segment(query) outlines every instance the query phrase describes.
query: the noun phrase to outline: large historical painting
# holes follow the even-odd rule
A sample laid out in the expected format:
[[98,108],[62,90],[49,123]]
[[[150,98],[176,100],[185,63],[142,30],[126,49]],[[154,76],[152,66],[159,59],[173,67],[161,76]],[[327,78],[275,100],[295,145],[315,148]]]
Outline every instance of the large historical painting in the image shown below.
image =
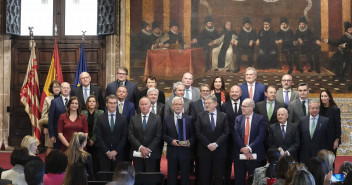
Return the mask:
[[[347,0],[338,1],[320,0],[126,0],[126,40],[126,52],[129,56],[125,59],[130,71],[130,79],[138,83],[138,89],[146,89],[144,79],[150,75],[155,76],[158,83],[157,87],[168,95],[172,89],[172,83],[180,80],[183,73],[188,71],[194,74],[193,86],[199,86],[204,83],[210,83],[214,77],[219,75],[224,78],[227,91],[233,85],[245,82],[244,77],[245,68],[252,65],[259,70],[257,81],[269,85],[274,85],[281,87],[280,81],[282,75],[291,72],[296,85],[300,82],[305,82],[309,84],[311,96],[317,97],[322,89],[328,89],[338,97],[338,105],[342,108],[343,136],[344,143],[339,151],[343,154],[351,153],[351,137],[348,131],[351,127],[351,117],[348,111],[350,106],[343,102],[350,102],[348,84],[351,83],[349,73],[345,74],[340,78],[336,78],[336,64],[330,58],[339,50],[323,42],[305,47],[298,45],[296,50],[289,51],[298,54],[287,57],[287,49],[284,43],[276,43],[282,22],[286,22],[288,26],[283,29],[291,29],[295,34],[299,29],[299,22],[306,22],[307,26],[312,32],[314,39],[321,41],[326,38],[338,40],[344,32],[343,22],[351,20],[351,2]],[[252,52],[240,47],[241,31],[244,32],[245,23],[250,23],[255,39],[261,42],[253,42]],[[268,27],[264,28],[265,22],[270,24],[271,33],[267,33]],[[212,29],[216,34],[205,34]],[[207,23],[211,21],[212,26],[207,27]],[[290,60],[293,66],[290,72]],[[317,64],[321,66],[310,67]],[[312,54],[307,57],[307,52]],[[173,29],[176,25],[177,29]]]

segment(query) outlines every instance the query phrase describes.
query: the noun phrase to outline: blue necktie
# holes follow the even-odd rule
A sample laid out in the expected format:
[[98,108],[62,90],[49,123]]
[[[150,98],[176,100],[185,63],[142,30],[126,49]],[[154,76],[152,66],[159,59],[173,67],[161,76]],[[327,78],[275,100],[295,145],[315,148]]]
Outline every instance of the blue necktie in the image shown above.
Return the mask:
[[285,91],[285,100],[286,108],[289,104],[289,99],[288,92],[290,91]]
[[111,132],[113,132],[114,128],[114,114],[110,114],[111,118],[110,118]]
[[147,125],[146,117],[148,116],[143,116],[143,120],[142,125],[143,132],[145,132],[146,128],[146,123]]
[[285,138],[285,130],[284,129],[285,125],[281,125],[281,130],[283,138]]
[[214,117],[214,113],[210,113],[211,117],[211,122],[212,130],[214,133],[215,127],[215,122]]
[[65,98],[65,106],[67,106],[68,102],[68,98]]

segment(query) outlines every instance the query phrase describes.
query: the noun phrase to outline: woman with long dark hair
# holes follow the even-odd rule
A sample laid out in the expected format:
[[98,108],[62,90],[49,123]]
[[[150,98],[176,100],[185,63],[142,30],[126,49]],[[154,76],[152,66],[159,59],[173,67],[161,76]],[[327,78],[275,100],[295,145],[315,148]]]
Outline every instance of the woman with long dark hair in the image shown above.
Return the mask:
[[222,104],[223,103],[227,101],[230,101],[230,98],[228,92],[226,92],[225,86],[225,82],[223,78],[220,76],[216,76],[212,81],[210,85],[211,94],[214,94],[216,96],[218,105],[220,107]]

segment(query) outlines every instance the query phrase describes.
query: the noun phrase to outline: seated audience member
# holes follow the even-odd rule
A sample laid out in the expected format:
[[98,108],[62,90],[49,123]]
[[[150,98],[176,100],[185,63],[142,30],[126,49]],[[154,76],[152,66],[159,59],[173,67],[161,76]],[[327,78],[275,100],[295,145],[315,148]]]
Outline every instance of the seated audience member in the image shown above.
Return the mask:
[[115,169],[113,177],[113,180],[116,180],[119,175],[122,174],[127,174],[134,178],[135,180],[135,170],[131,163],[132,162],[123,161],[119,163],[118,164]]
[[279,160],[280,154],[279,150],[271,148],[267,152],[267,158],[268,162],[265,166],[256,168],[254,172],[253,185],[262,185],[267,184],[267,177],[269,177],[268,175],[272,176],[271,175],[270,171],[275,171],[276,173],[276,169],[274,169],[278,160]]
[[41,160],[39,156],[36,156],[36,155],[38,151],[37,152],[38,139],[32,136],[28,135],[23,138],[21,143],[21,147],[24,147],[28,149],[29,154],[30,158],[29,160],[34,159],[39,159]]
[[292,183],[294,176],[298,170],[307,170],[307,169],[304,164],[305,163],[292,163],[289,167],[287,173],[286,172],[286,177],[284,185],[292,185]]
[[69,168],[67,168],[66,175],[64,179],[63,185],[88,185],[87,172],[85,165],[81,163],[75,163]]
[[62,151],[58,150],[54,149],[56,150],[53,150],[46,156],[45,161],[45,170],[46,174],[44,176],[44,185],[62,185],[65,176],[65,172],[68,162],[67,157]]
[[317,156],[324,160],[328,166],[329,170],[330,171],[334,171],[334,168],[335,154],[331,151],[323,149],[318,152]]
[[89,153],[84,151],[84,147],[86,146],[87,142],[87,138],[85,134],[81,132],[74,132],[68,148],[66,151],[66,153],[68,160],[68,166],[66,170],[66,174],[73,165],[77,163],[82,163],[86,168],[89,181],[94,179],[93,171],[92,158],[92,157]]
[[339,174],[343,174],[347,175],[348,173],[352,171],[352,162],[348,161],[346,161],[340,166],[339,173]]
[[27,184],[25,180],[24,169],[25,164],[26,164],[29,159],[28,149],[23,147],[15,147],[11,154],[10,161],[10,162],[13,167],[12,169],[5,171],[3,171],[1,175],[1,179],[5,179],[13,181],[12,182],[12,184]]
[[27,162],[24,169],[25,178],[28,185],[42,185],[43,183],[43,179],[45,171],[44,164],[41,160],[33,160],[28,162]]
[[107,184],[108,185],[134,185],[135,179],[131,176],[129,174],[123,173],[119,175],[114,181]]
[[292,185],[316,185],[316,183],[315,183],[313,175],[308,171],[306,170],[298,170],[294,176],[293,180]]
[[[153,88],[158,88],[156,87],[157,85],[157,79],[153,76],[148,76],[148,78],[146,80],[146,86],[147,88],[139,92],[138,97],[138,102],[143,96],[147,96],[147,93],[148,89]],[[165,96],[164,92],[159,90],[158,95],[157,103],[158,102],[164,104],[165,104]]]
[[327,175],[329,173],[329,169],[325,161],[322,159],[318,157],[312,157],[314,158],[310,158],[308,164],[308,170],[313,176],[315,180],[316,185],[324,185],[324,181],[325,175]]
[[277,171],[277,177],[276,175],[277,181],[273,184],[276,185],[283,185],[285,184],[285,180],[287,175],[287,172],[290,166],[295,160],[290,156],[282,156],[278,162]]

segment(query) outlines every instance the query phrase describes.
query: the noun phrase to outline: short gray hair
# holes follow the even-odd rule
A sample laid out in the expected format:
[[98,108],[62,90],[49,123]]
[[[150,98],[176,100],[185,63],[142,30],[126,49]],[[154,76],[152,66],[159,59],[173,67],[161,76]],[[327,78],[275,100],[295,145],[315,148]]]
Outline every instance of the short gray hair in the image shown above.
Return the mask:
[[159,94],[159,90],[155,88],[149,88],[147,91],[147,95],[151,92],[156,91],[157,93],[158,94]]
[[308,103],[309,106],[308,107],[312,106],[310,105],[314,103],[318,103],[318,104],[320,108],[320,101],[318,100],[312,99],[314,100],[309,100],[309,105]]
[[208,100],[209,99],[213,101],[213,102],[217,102],[217,97],[214,95],[207,95],[209,96],[205,97],[205,100]]
[[246,67],[246,72],[252,70],[257,77],[257,72],[255,68],[253,67],[248,67],[247,69]]
[[287,113],[288,115],[288,110],[285,108],[282,107],[278,109],[277,112],[280,110],[284,110],[286,115]]
[[[181,97],[175,96],[172,100],[172,106],[176,100],[182,100],[184,99]],[[181,101],[182,103],[183,105],[184,103],[185,102]]]
[[244,102],[248,102],[248,105],[254,108],[255,108],[255,103],[253,99],[247,98],[242,102],[243,105]]
[[179,81],[173,84],[173,90],[174,92],[177,88],[177,87],[181,85],[185,87],[184,83],[180,81]]

